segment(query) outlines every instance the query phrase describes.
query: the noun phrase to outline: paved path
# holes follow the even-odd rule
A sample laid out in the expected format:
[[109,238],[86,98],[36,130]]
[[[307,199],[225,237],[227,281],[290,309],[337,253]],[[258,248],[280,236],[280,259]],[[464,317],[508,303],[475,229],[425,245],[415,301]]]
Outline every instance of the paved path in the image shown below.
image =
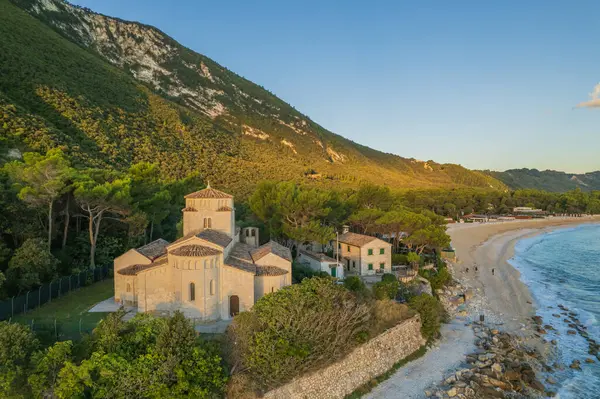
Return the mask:
[[417,399],[425,398],[424,390],[440,382],[464,363],[466,354],[471,353],[474,349],[474,337],[472,329],[464,325],[464,321],[456,318],[454,321],[443,326],[441,330],[443,338],[422,357],[407,364],[399,369],[387,380],[381,383],[364,397],[370,399],[386,399],[390,398]]

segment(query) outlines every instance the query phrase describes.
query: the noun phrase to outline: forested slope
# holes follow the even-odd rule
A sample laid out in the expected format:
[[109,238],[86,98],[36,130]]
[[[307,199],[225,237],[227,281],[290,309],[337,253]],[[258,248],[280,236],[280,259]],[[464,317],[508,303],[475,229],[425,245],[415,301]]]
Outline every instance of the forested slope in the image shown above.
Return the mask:
[[550,170],[540,171],[536,169],[513,169],[502,172],[486,171],[487,174],[501,181],[514,190],[526,188],[556,192],[564,192],[578,188],[584,191],[600,190],[600,171],[582,174],[570,174],[563,172]]
[[61,145],[78,164],[123,168],[139,161],[157,162],[166,177],[181,177],[195,170],[224,189],[243,195],[247,194],[257,181],[265,179],[304,181],[319,185],[357,185],[362,181],[399,187],[452,187],[469,186],[504,188],[503,184],[483,173],[466,169],[460,166],[418,161],[380,152],[345,139],[324,129],[266,90],[219,65],[213,61],[182,46],[155,28],[104,16],[55,0],[0,0],[0,132],[4,157],[26,150],[42,151]]

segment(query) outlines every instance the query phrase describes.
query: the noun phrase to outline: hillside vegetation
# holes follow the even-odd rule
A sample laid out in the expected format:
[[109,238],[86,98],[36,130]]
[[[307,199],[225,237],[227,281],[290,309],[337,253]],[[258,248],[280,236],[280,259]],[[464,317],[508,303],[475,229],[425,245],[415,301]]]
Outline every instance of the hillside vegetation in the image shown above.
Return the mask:
[[189,50],[155,28],[100,15],[58,0],[0,0],[0,136],[4,159],[25,151],[43,152],[60,146],[78,166],[114,167],[121,170],[141,161],[158,163],[165,178],[180,178],[195,171],[221,188],[243,197],[251,192],[256,182],[267,179],[303,182],[324,186],[357,186],[365,181],[398,188],[435,187],[459,187],[506,188],[499,181],[481,172],[467,170],[461,166],[418,161],[380,152],[355,143],[326,130],[263,88],[233,73],[206,57]]
[[521,189],[528,188],[556,192],[564,192],[578,188],[584,191],[600,190],[600,171],[582,174],[570,174],[563,172],[550,170],[540,171],[536,169],[527,169],[514,169],[501,172],[486,171],[487,174],[501,181],[512,189]]

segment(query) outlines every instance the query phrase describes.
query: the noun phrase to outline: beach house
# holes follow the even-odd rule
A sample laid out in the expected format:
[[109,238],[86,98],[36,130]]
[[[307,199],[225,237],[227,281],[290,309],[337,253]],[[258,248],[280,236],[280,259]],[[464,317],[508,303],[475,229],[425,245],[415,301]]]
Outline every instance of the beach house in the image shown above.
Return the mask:
[[339,253],[339,258],[343,265],[344,269],[346,275],[374,275],[380,273],[391,273],[391,262],[392,244],[376,237],[350,232],[346,232],[337,238],[338,244],[336,249]]

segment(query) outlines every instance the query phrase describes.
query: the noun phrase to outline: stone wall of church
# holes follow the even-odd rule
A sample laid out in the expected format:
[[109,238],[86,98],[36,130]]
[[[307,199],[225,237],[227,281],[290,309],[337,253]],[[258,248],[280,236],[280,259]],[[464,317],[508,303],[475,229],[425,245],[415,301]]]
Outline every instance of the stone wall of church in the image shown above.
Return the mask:
[[312,373],[293,380],[289,383],[266,393],[263,398],[274,399],[341,399],[374,378],[386,372],[396,363],[419,349],[425,342],[420,332],[421,324],[420,316],[416,315],[353,350],[350,354],[341,360]]
[[254,304],[254,281],[255,277],[253,273],[246,272],[229,266],[222,266],[222,277],[223,279],[221,297],[222,302],[221,311],[221,319],[230,319],[230,297],[233,295],[237,295],[239,299],[239,312],[250,310]]

